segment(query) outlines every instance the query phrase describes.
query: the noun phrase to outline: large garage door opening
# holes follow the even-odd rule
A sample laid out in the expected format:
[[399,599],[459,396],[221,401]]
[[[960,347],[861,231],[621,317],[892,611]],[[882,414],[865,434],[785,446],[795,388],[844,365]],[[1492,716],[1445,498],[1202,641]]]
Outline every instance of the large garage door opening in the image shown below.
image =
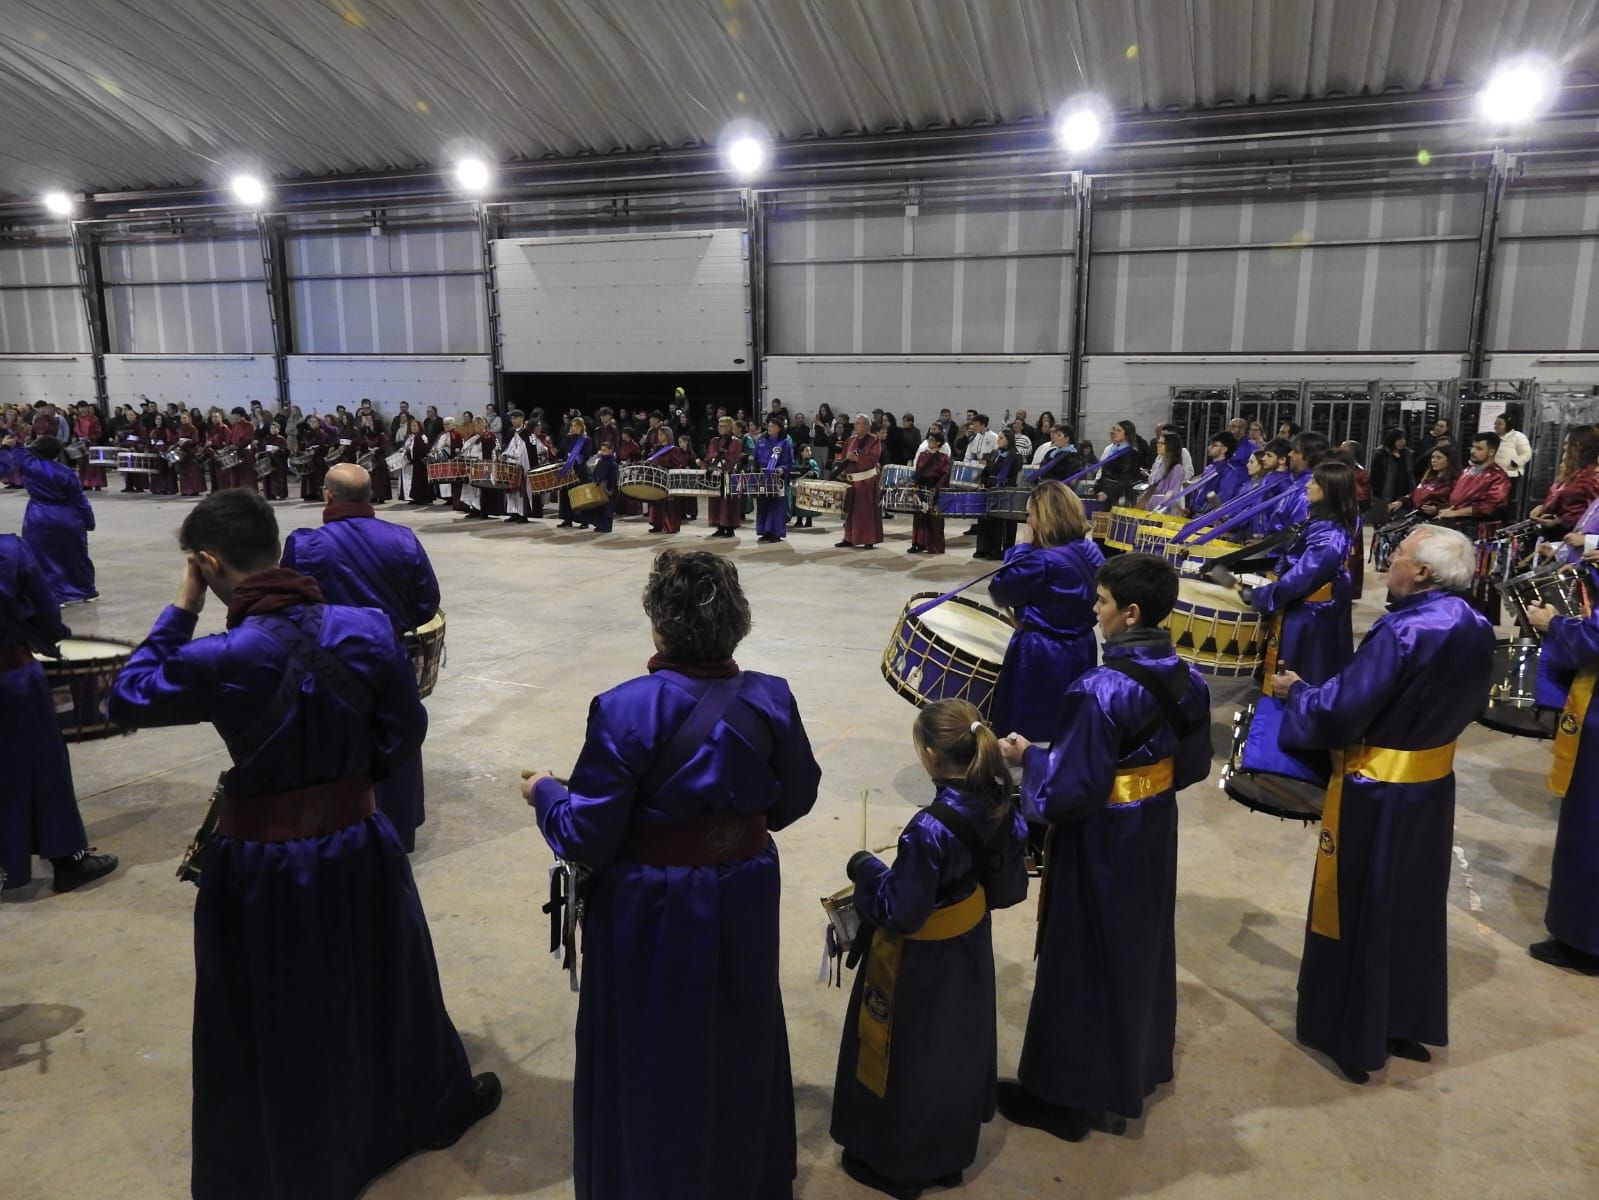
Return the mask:
[[[673,408],[682,407],[695,426],[700,428],[706,406],[726,408],[730,414],[752,410],[748,373],[659,372],[651,373],[508,373],[503,376],[502,393],[506,406],[527,412],[541,407],[551,422],[571,408],[591,417],[602,407],[609,407],[620,416],[623,410],[646,415],[655,410],[667,416]],[[684,400],[675,400],[676,388],[684,389]]]

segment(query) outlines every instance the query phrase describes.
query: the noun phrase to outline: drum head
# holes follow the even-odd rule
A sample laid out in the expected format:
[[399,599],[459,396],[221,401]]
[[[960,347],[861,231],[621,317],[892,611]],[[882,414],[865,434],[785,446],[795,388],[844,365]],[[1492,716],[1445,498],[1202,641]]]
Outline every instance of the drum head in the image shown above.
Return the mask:
[[1236,590],[1203,580],[1184,578],[1179,580],[1179,602],[1191,607],[1203,607],[1226,612],[1250,612],[1254,611],[1242,598]]
[[1312,822],[1320,820],[1325,797],[1324,787],[1266,772],[1239,770],[1229,775],[1222,785],[1228,796],[1252,810],[1285,819]]
[[955,598],[917,617],[906,619],[913,623],[919,622],[930,632],[967,654],[996,663],[1002,663],[1012,635],[1012,628],[998,612],[971,602],[961,602]]
[[49,660],[36,655],[43,662],[54,662],[61,666],[81,667],[106,666],[118,664],[130,657],[136,647],[132,644],[106,639],[67,638],[60,642],[61,660]]

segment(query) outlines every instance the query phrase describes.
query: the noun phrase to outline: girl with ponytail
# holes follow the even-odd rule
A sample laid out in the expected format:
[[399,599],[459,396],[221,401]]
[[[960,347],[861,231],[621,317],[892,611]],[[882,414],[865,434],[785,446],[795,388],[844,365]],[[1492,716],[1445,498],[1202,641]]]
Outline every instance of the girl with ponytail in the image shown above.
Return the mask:
[[995,979],[989,910],[1018,904],[1026,897],[1026,823],[1012,798],[1012,781],[997,738],[970,702],[944,699],[921,709],[913,728],[913,744],[936,789],[934,801],[911,818],[900,836],[892,868],[866,849],[852,855],[847,866],[863,927],[855,945],[864,950],[844,1022],[830,1133],[843,1148],[843,1168],[856,1181],[894,1196],[918,1196],[923,1186],[955,1187],[976,1156],[980,1127],[994,1115],[997,1078]]

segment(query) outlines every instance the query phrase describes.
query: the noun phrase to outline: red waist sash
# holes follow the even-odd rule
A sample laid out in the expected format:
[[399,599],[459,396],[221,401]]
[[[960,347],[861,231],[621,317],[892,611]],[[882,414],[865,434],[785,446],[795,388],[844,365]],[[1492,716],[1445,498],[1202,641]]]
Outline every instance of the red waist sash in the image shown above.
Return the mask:
[[620,860],[658,867],[715,865],[746,860],[755,856],[765,848],[768,838],[765,814],[750,815],[723,812],[707,814],[687,821],[664,825],[634,824],[616,857]]
[[29,665],[35,661],[34,655],[26,646],[16,643],[0,644],[0,672],[20,669]]
[[274,842],[325,836],[360,822],[375,811],[375,795],[370,781],[362,776],[266,796],[239,798],[224,794],[219,800],[218,833],[223,836],[248,841]]

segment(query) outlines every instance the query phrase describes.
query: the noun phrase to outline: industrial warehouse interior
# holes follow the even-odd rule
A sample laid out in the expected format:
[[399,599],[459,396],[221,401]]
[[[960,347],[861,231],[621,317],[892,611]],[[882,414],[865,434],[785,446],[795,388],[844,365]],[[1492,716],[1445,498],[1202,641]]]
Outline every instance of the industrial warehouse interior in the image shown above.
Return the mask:
[[1599,1193],[1599,506],[1599,8],[1595,0],[468,0],[0,1],[0,1195],[261,1200],[747,1200],[897,1197],[1586,1197]]

